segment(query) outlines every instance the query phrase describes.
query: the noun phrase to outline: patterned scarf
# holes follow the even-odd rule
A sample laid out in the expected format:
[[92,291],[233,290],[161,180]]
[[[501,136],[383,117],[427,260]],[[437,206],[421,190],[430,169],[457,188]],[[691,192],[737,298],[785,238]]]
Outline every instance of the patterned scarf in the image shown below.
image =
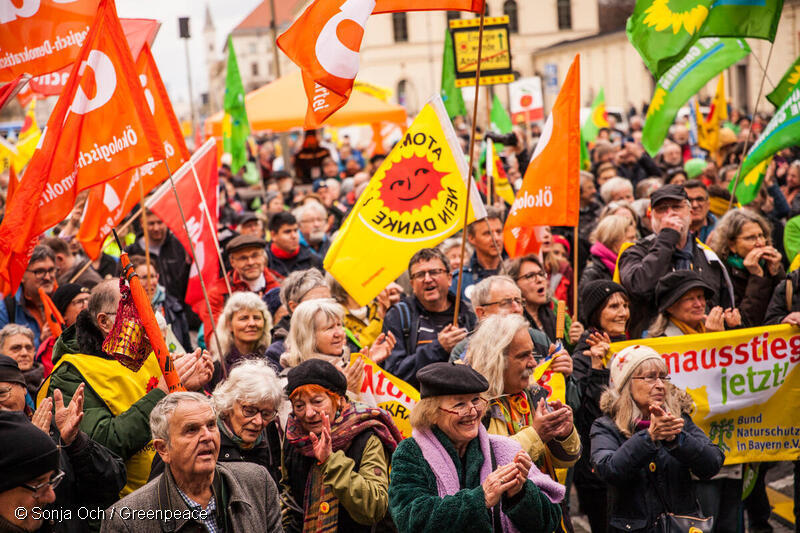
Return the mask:
[[[331,445],[333,451],[346,450],[354,438],[365,431],[371,428],[389,451],[393,452],[402,438],[389,413],[383,409],[370,407],[357,403],[349,403],[336,417],[331,424]],[[335,532],[338,527],[338,512],[339,502],[330,485],[323,483],[322,472],[319,464],[314,464],[310,469],[304,492],[304,518],[303,533],[319,533]],[[287,422],[286,437],[289,443],[306,457],[314,457],[313,446],[308,434],[294,415],[290,414]]]

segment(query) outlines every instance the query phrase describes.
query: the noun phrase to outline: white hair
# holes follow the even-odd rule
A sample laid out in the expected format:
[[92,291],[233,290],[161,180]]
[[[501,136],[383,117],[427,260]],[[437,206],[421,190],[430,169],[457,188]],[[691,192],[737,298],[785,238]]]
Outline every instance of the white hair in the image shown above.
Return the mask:
[[220,358],[225,354],[229,353],[234,343],[232,332],[232,320],[235,314],[244,310],[251,311],[256,310],[260,312],[264,320],[264,328],[261,336],[257,342],[257,348],[261,349],[265,349],[270,345],[271,341],[270,331],[272,327],[272,321],[266,305],[255,293],[247,291],[234,292],[230,297],[229,297],[219,318],[217,323],[216,334],[223,352],[222,354],[218,354]]
[[224,418],[231,414],[235,401],[240,401],[255,404],[266,402],[271,402],[277,411],[284,397],[283,389],[279,378],[266,360],[251,359],[243,361],[235,366],[230,371],[226,380],[220,383],[213,392],[213,401],[219,415]]
[[281,357],[281,365],[289,368],[297,366],[304,361],[313,357],[318,351],[316,340],[317,328],[317,316],[321,315],[329,321],[337,320],[344,321],[344,308],[331,298],[309,300],[298,305],[292,314],[289,333],[285,341],[286,351]]
[[153,408],[150,414],[149,419],[151,434],[153,439],[159,439],[169,443],[169,427],[172,415],[179,405],[184,402],[192,402],[208,405],[216,417],[216,411],[211,399],[203,394],[196,392],[174,392],[161,399]]
[[510,314],[506,315],[492,315],[483,320],[469,342],[466,355],[466,362],[476,371],[483,375],[489,383],[488,395],[493,398],[497,398],[503,394],[504,386],[504,372],[508,365],[507,359],[509,347],[518,331],[523,329],[527,332],[529,325],[526,319],[520,314]]
[[632,183],[627,179],[617,176],[606,181],[600,188],[600,195],[604,202],[607,204],[612,201],[612,197],[616,192],[625,191],[629,191],[633,196],[634,190]]
[[294,210],[293,214],[298,222],[298,223],[302,221],[303,216],[310,210],[316,211],[321,216],[326,219],[328,214],[325,207],[320,203],[316,201],[308,201]]
[[321,271],[315,268],[304,270],[297,270],[290,273],[281,283],[279,297],[281,302],[284,307],[289,308],[289,302],[299,303],[306,294],[317,287],[327,286],[325,278]]

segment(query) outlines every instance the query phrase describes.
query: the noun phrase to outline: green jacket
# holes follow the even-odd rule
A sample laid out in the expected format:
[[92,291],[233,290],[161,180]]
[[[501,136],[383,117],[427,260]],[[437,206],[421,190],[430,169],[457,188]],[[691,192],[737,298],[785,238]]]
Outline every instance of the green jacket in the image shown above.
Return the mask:
[[[485,506],[485,499],[480,480],[480,470],[483,460],[479,439],[474,439],[468,444],[463,463],[450,441],[437,427],[433,432],[448,452],[455,465],[462,489],[454,495],[439,497],[436,477],[413,438],[403,440],[393,455],[389,495],[389,511],[400,533],[433,532],[437,533],[492,532],[493,526],[490,513]],[[527,481],[522,492],[512,499],[502,499],[502,510],[519,529],[532,533],[548,533],[555,530],[560,520],[560,510],[557,504],[553,504],[533,483]]]

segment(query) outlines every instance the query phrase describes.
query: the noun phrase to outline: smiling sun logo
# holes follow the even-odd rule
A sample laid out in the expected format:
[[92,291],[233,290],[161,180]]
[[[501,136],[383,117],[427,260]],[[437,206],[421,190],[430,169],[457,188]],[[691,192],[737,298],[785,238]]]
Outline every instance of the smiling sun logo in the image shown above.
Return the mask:
[[708,8],[695,0],[654,0],[650,6],[645,11],[646,15],[642,22],[650,27],[654,27],[656,31],[663,31],[672,28],[672,33],[676,34],[683,29],[692,36],[700,29],[708,15]]
[[793,86],[794,85],[799,81],[800,81],[800,65],[796,66],[795,66],[793,71],[789,76],[787,80],[789,84]]
[[436,170],[427,158],[413,155],[396,162],[387,170],[384,178],[381,183],[379,193],[385,207],[397,213],[410,213],[431,204],[443,189],[442,180],[447,174]]

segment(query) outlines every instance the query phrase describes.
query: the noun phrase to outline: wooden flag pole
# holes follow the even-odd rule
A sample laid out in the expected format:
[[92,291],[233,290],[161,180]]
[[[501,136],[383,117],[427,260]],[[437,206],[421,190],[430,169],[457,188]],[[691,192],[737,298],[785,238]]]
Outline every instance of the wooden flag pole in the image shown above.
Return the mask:
[[146,265],[146,281],[149,287],[151,277],[150,274],[151,262],[149,240],[149,232],[147,226],[145,202],[145,197],[142,180],[139,179],[140,198],[141,210],[141,222],[145,244],[144,248]]
[[461,268],[459,269],[454,309],[453,326],[458,328],[458,319],[461,300],[466,242],[466,237],[470,208],[470,195],[473,182],[472,174],[474,166],[474,149],[477,123],[478,103],[479,97],[482,48],[482,39],[484,27],[486,0],[482,0],[479,27],[477,58],[475,81],[475,95],[473,107],[471,134],[469,148],[469,172],[466,189],[466,202],[460,254],[461,262]]
[[774,40],[770,45],[767,59],[764,68],[758,96],[754,105],[753,120],[751,120],[751,126],[746,139],[745,140],[736,175],[733,188],[727,209],[730,210],[733,204],[741,173],[742,164],[746,156],[749,142],[752,132],[752,126],[757,114],[759,102],[762,96],[767,73],[766,67],[768,67],[772,53],[774,44]]
[[574,227],[573,250],[573,282],[572,286],[573,292],[573,321],[577,321],[578,311],[578,237],[578,226],[577,223]]

